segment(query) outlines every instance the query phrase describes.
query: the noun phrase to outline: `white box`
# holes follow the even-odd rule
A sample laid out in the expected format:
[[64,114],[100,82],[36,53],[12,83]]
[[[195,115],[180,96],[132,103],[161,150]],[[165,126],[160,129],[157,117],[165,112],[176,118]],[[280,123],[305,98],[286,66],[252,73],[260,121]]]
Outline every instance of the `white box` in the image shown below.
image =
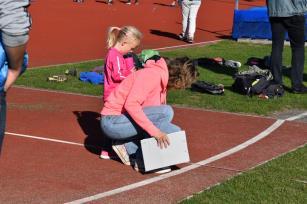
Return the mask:
[[148,171],[165,167],[178,164],[183,163],[189,162],[190,160],[187,143],[185,131],[181,131],[169,134],[168,135],[169,140],[171,144],[166,148],[161,149],[157,144],[156,138],[150,138],[141,140],[141,145],[143,156],[145,171]]

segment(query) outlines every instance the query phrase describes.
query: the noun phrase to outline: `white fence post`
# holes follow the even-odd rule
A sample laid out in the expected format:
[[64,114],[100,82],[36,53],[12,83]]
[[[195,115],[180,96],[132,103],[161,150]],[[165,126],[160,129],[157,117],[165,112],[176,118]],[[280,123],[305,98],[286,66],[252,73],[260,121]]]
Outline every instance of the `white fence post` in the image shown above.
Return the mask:
[[235,9],[238,10],[239,8],[239,0],[235,0]]

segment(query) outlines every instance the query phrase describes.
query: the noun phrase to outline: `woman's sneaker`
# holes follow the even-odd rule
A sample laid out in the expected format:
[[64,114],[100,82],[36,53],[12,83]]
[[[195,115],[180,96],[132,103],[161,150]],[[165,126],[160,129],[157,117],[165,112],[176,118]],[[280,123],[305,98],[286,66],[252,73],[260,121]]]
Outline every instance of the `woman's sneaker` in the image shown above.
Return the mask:
[[113,141],[112,148],[115,152],[119,158],[122,162],[123,163],[126,165],[131,165],[130,161],[129,156],[125,147],[123,143],[120,143],[115,141],[114,143]]
[[138,162],[134,162],[134,166],[133,167],[135,171],[143,173],[150,173],[162,174],[171,172],[171,168],[170,167],[166,167],[155,170],[150,171],[146,172],[145,172],[145,168],[143,164]]
[[100,156],[101,159],[110,159],[110,156],[108,152],[104,150],[102,150]]
[[161,168],[153,171],[153,173],[159,174],[163,174],[168,173],[172,171],[170,167],[163,167],[165,168]]

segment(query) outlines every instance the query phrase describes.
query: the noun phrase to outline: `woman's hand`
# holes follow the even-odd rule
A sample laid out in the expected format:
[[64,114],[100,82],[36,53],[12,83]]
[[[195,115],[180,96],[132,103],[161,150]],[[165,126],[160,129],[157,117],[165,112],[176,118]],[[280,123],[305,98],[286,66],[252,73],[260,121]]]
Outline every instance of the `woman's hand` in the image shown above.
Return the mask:
[[165,133],[161,132],[159,132],[159,134],[153,136],[157,141],[158,145],[161,149],[163,148],[167,148],[168,145],[170,145],[169,139]]

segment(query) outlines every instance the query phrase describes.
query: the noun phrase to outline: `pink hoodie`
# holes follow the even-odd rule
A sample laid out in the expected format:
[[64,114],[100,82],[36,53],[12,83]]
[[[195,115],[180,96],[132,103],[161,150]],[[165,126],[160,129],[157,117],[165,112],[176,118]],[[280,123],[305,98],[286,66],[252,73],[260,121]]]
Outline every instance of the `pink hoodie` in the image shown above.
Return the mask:
[[118,50],[114,48],[110,48],[107,54],[104,69],[104,89],[103,100],[105,101],[110,94],[121,82],[124,79],[131,73],[133,66],[133,62],[128,64],[128,61],[124,59],[123,54],[118,51]]
[[167,66],[165,60],[162,58],[156,62],[153,60],[148,60],[145,65],[144,68],[131,74],[121,83],[118,86],[109,96],[105,101],[104,106],[101,112],[102,115],[120,115],[126,111],[138,125],[142,128],[152,136],[157,135],[160,131],[147,117],[141,108],[148,106],[157,106],[166,103],[166,91],[168,80],[168,71]]

